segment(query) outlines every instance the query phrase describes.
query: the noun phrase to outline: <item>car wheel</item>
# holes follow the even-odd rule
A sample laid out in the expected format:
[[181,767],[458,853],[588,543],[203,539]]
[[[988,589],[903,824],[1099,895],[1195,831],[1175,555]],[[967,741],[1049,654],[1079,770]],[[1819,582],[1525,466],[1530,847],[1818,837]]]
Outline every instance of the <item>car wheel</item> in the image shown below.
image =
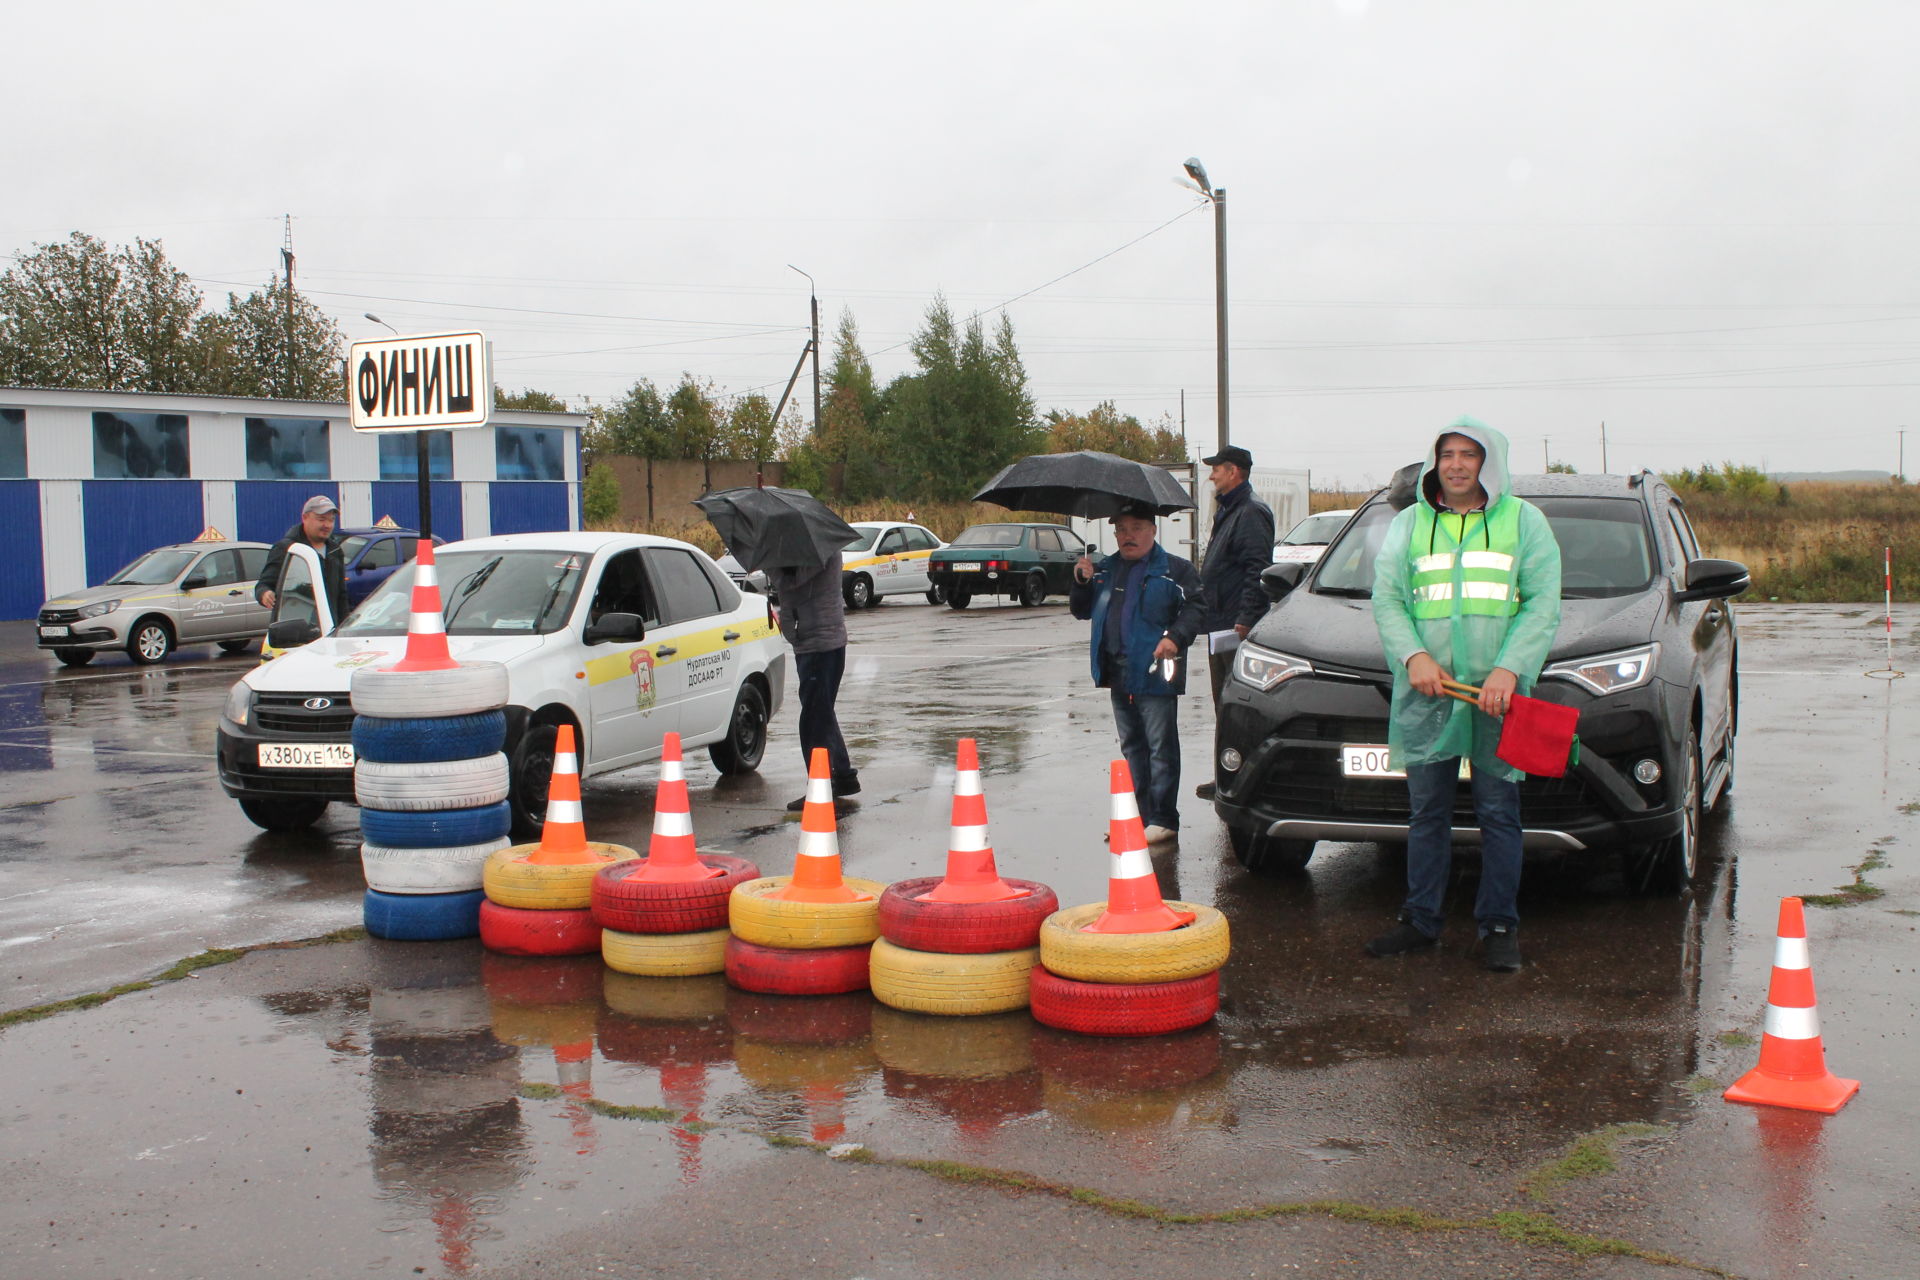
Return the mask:
[[238,638],[218,642],[218,647],[224,652],[230,654],[238,654],[257,647],[259,643],[258,639],[244,638]]
[[1047,597],[1047,585],[1044,573],[1037,570],[1028,574],[1021,587],[1018,597],[1020,605],[1024,607],[1039,606]]
[[845,602],[848,608],[857,610],[869,607],[874,601],[873,585],[871,579],[862,574],[856,574],[846,585],[844,591]]
[[935,583],[925,593],[925,597],[929,603],[936,606],[945,603],[947,598],[947,590],[944,585]]
[[127,648],[130,657],[136,664],[149,665],[163,661],[173,648],[173,636],[165,623],[157,618],[140,619],[130,633]]
[[946,602],[950,608],[961,610],[967,608],[971,601],[972,595],[970,588],[953,587],[948,593]]
[[748,681],[742,685],[734,706],[726,738],[709,745],[708,752],[713,765],[723,775],[732,776],[755,772],[763,758],[767,737],[768,716],[766,697],[756,682]]
[[1690,886],[1697,870],[1701,819],[1701,778],[1697,732],[1690,730],[1685,745],[1686,776],[1683,790],[1680,831],[1650,846],[1633,852],[1628,858],[1627,875],[1629,889],[1640,895],[1664,895],[1681,893]]
[[538,840],[544,820],[557,740],[557,726],[553,724],[537,724],[529,727],[511,752],[508,802],[512,818],[511,833],[518,840]]
[[1252,829],[1229,826],[1228,833],[1233,853],[1244,869],[1257,876],[1273,876],[1295,874],[1304,871],[1312,855],[1316,841],[1273,837]]
[[247,818],[262,829],[278,832],[298,830],[312,825],[327,809],[329,802],[323,799],[302,798],[287,800],[239,800],[240,807]]
[[84,666],[91,662],[95,654],[95,650],[73,647],[61,647],[52,651],[61,663],[70,667],[77,667]]

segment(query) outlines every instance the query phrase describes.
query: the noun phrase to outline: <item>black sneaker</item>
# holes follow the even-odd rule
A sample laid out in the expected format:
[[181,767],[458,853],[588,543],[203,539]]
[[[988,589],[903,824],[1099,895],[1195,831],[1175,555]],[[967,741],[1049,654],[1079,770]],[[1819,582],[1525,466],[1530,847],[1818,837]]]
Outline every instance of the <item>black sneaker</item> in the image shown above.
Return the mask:
[[798,813],[803,811],[806,803],[805,795],[792,801],[786,805],[786,811],[792,813]]
[[1510,925],[1494,925],[1489,928],[1483,939],[1482,962],[1487,969],[1498,972],[1517,972],[1522,968],[1523,963],[1517,940],[1517,931]]
[[836,798],[854,795],[862,791],[857,771],[849,770],[833,774],[831,778],[831,791]]
[[1210,780],[1197,785],[1195,789],[1196,797],[1205,800],[1213,800],[1217,793],[1217,783]]
[[[836,815],[844,815],[854,811],[859,808],[859,803],[841,796],[835,796],[833,803]],[[786,811],[795,814],[803,812],[807,801],[805,795],[787,804]]]
[[1428,948],[1436,944],[1438,938],[1426,934],[1409,922],[1402,921],[1392,930],[1369,941],[1365,948],[1368,954],[1378,957],[1386,957]]

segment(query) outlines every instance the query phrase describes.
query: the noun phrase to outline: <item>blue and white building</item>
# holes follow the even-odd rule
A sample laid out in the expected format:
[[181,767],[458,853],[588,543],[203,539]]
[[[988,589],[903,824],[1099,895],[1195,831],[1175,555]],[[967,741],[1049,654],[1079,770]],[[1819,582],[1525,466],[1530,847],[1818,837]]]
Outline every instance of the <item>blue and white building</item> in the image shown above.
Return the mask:
[[[0,387],[0,536],[6,539],[7,572],[0,573],[0,619],[30,619],[49,595],[98,583],[153,546],[192,539],[211,526],[232,539],[272,542],[296,522],[305,499],[325,493],[339,505],[342,527],[367,526],[387,515],[403,526],[418,528],[417,444],[412,433],[355,433],[345,403],[181,394]],[[582,414],[501,409],[482,427],[428,433],[432,531],[444,539],[580,528]]]

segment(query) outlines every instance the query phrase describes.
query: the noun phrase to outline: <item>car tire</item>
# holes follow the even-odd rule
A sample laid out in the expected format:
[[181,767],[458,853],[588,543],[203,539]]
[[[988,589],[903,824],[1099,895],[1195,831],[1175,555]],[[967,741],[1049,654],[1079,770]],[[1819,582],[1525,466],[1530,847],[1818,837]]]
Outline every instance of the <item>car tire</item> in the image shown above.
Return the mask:
[[1631,851],[1626,860],[1626,877],[1630,891],[1643,896],[1668,896],[1685,892],[1691,885],[1699,866],[1699,845],[1702,822],[1701,776],[1697,730],[1690,729],[1686,740],[1684,762],[1688,772],[1682,791],[1681,830],[1649,846]]
[[1047,595],[1047,584],[1044,572],[1036,570],[1029,573],[1024,580],[1018,595],[1018,602],[1023,607],[1034,607],[1043,603]]
[[1304,871],[1313,855],[1316,841],[1274,837],[1250,828],[1228,827],[1230,845],[1236,859],[1245,870],[1257,876],[1276,876],[1295,875]]
[[168,625],[157,617],[141,618],[130,630],[127,645],[127,652],[134,663],[140,665],[152,665],[163,661],[174,648],[174,637]]
[[1029,891],[1024,897],[999,901],[963,903],[920,900],[919,896],[940,885],[941,877],[923,877],[895,882],[882,894],[877,912],[881,936],[895,945],[917,951],[953,954],[981,954],[1012,951],[1037,946],[1041,923],[1059,908],[1056,893],[1044,884],[1012,878],[1004,882],[1012,887]]
[[366,809],[415,812],[475,808],[506,801],[509,789],[509,766],[504,754],[497,752],[487,756],[420,763],[386,763],[364,760],[355,769],[356,802]]
[[871,945],[847,945],[821,948],[795,949],[752,943],[735,934],[725,941],[724,970],[729,984],[742,990],[762,994],[818,996],[840,994],[868,989]]
[[358,714],[390,718],[443,717],[467,715],[505,707],[509,682],[505,666],[498,662],[473,662],[445,669],[401,672],[364,666],[353,672],[350,689],[353,710]]
[[562,863],[537,863],[529,860],[538,851],[538,845],[516,845],[494,852],[483,865],[483,884],[487,898],[498,905],[534,910],[590,909],[593,879],[599,870],[615,862],[633,860],[635,851],[625,846],[588,841],[587,851],[594,861]]
[[602,945],[602,930],[588,909],[529,910],[505,907],[492,901],[485,901],[478,910],[478,929],[482,945],[496,953],[524,956],[572,956],[600,953]]
[[1085,932],[1107,908],[1101,902],[1059,910],[1042,923],[1039,940],[1041,962],[1050,973],[1075,981],[1108,984],[1162,984],[1180,981],[1215,972],[1226,963],[1230,949],[1229,923],[1220,911],[1209,906],[1169,902],[1173,910],[1194,912],[1196,918],[1188,925],[1163,932],[1114,934]]
[[591,885],[591,907],[604,927],[635,934],[663,934],[707,931],[727,926],[730,895],[734,886],[761,877],[756,863],[724,854],[695,854],[701,864],[724,873],[707,879],[687,881],[647,881],[632,878],[647,865],[647,858],[624,861],[598,870]]
[[769,718],[766,696],[756,681],[747,680],[739,691],[730,717],[726,737],[708,746],[710,761],[723,776],[735,776],[756,772],[763,758],[767,740]]
[[723,973],[725,966],[725,951],[731,932],[724,928],[685,933],[659,934],[622,931],[602,926],[602,957],[605,964],[618,973],[657,978],[691,977]]
[[260,642],[257,638],[237,638],[218,642],[218,647],[224,652],[230,654],[239,654],[258,647]]
[[363,841],[379,845],[410,848],[452,847],[493,841],[508,834],[511,819],[507,802],[469,809],[414,812],[363,809],[360,814]]
[[91,662],[95,654],[95,650],[73,647],[61,647],[53,650],[54,655],[64,665],[71,667],[79,667],[84,666]]
[[505,713],[495,710],[462,716],[397,718],[357,715],[352,726],[352,740],[357,761],[395,764],[453,761],[490,756],[501,751],[506,731]]
[[363,897],[363,922],[368,934],[384,939],[425,941],[458,939],[476,936],[479,930],[478,914],[485,897],[480,890],[451,894],[393,895],[369,889]]
[[872,944],[868,980],[875,999],[895,1010],[949,1016],[968,1016],[1007,1012],[1028,1006],[1031,972],[1039,958],[1038,947],[987,953],[957,954],[924,951],[898,946],[883,938]]
[[493,840],[457,846],[412,848],[363,843],[361,849],[363,872],[369,887],[386,894],[441,894],[482,889],[482,870],[487,857],[508,844],[504,836]]
[[864,574],[856,574],[846,583],[843,594],[847,609],[858,610],[868,607],[873,603],[875,598],[872,580]]
[[511,834],[519,840],[538,840],[543,825],[557,742],[557,723],[537,723],[527,728],[509,755],[510,764],[508,805],[511,811]]
[[1034,1020],[1046,1026],[1087,1035],[1116,1036],[1160,1035],[1204,1024],[1216,1014],[1219,1002],[1218,971],[1174,981],[1150,983],[1117,983],[1086,982],[1062,977],[1038,965],[1031,971],[1030,1006]]
[[932,585],[924,594],[929,604],[937,606],[946,602],[947,596],[947,589],[941,585]]
[[729,926],[742,940],[764,947],[804,950],[870,945],[878,936],[877,903],[886,886],[875,881],[845,876],[843,883],[854,891],[868,895],[864,900],[845,903],[817,903],[790,901],[768,896],[790,884],[790,874],[749,880],[734,887],[729,900]]
[[266,831],[283,832],[301,829],[313,825],[327,809],[329,802],[323,799],[299,798],[275,800],[240,800],[239,804],[246,818]]
[[971,602],[972,594],[970,589],[962,587],[953,587],[948,591],[946,602],[949,607],[956,610],[965,610]]

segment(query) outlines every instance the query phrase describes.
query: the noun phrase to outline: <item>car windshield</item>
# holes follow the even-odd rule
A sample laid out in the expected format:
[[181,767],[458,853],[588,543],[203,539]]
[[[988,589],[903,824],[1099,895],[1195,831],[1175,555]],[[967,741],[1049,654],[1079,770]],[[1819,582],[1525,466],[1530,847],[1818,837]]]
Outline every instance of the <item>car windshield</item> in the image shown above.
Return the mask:
[[957,536],[951,545],[958,547],[1009,547],[1018,546],[1022,540],[1023,526],[995,524],[970,527]]
[[858,535],[844,545],[843,551],[850,552],[866,551],[870,548],[881,531],[880,529],[855,526]]
[[1322,545],[1328,543],[1352,512],[1347,511],[1322,513],[1310,516],[1296,524],[1281,541],[1286,545]]
[[[569,613],[589,554],[556,550],[517,549],[510,551],[456,551],[439,553],[435,566],[448,635],[544,634],[561,628]],[[409,563],[395,572],[359,606],[337,632],[343,635],[400,635],[407,631],[416,565]]]
[[[1641,504],[1633,499],[1559,496],[1530,498],[1548,518],[1562,552],[1562,599],[1586,599],[1632,595],[1647,588],[1654,571],[1653,553]],[[1311,589],[1317,593],[1366,597],[1371,595],[1374,561],[1395,513],[1386,502],[1370,504],[1323,557]]]
[[174,581],[199,553],[188,549],[161,549],[145,554],[109,578],[104,585],[162,585]]

